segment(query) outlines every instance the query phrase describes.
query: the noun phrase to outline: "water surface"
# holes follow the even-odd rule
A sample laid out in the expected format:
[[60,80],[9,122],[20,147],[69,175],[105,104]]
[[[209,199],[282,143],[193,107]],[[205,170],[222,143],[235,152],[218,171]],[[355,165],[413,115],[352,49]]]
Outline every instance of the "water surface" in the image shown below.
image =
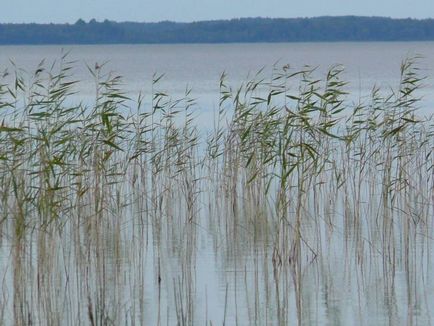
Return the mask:
[[[275,197],[263,202],[255,185],[246,186],[244,174],[231,185],[231,166],[222,168],[199,166],[194,184],[201,192],[195,200],[194,219],[189,219],[185,199],[186,176],[172,177],[173,167],[165,174],[158,174],[152,186],[134,181],[137,169],[150,180],[156,176],[145,165],[131,167],[121,185],[107,191],[107,208],[96,221],[92,213],[93,194],[85,195],[82,205],[71,210],[61,231],[32,229],[21,243],[14,241],[9,223],[0,228],[0,318],[10,325],[28,315],[28,322],[43,324],[48,321],[65,325],[110,324],[172,325],[177,324],[281,325],[292,324],[315,325],[373,325],[432,324],[431,307],[434,303],[432,239],[432,187],[408,190],[399,206],[412,212],[415,222],[407,224],[410,215],[395,211],[389,232],[380,233],[384,223],[382,216],[391,213],[381,200],[381,178],[374,173],[366,172],[372,179],[361,180],[362,188],[357,207],[351,195],[358,192],[349,181],[348,188],[337,190],[318,177],[314,192],[307,193],[303,207],[303,249],[297,267],[293,263],[287,234],[276,234],[277,225],[288,226],[273,214]],[[396,90],[400,81],[400,64],[406,57],[420,55],[421,76],[427,75],[420,105],[424,113],[433,113],[434,93],[434,43],[304,43],[282,44],[68,46],[69,58],[77,62],[72,75],[79,81],[75,97],[77,101],[92,101],[95,91],[94,80],[86,67],[106,63],[105,68],[123,76],[123,88],[133,99],[140,91],[150,95],[154,73],[165,74],[158,87],[175,97],[181,97],[190,86],[199,111],[203,111],[202,123],[212,125],[210,119],[219,102],[219,81],[222,73],[226,71],[228,84],[236,88],[264,67],[261,77],[272,78],[272,66],[281,67],[287,64],[297,70],[307,65],[318,67],[315,73],[321,77],[332,65],[341,64],[346,68],[342,78],[347,81],[348,102],[356,102],[368,96],[374,85]],[[19,67],[31,73],[44,57],[47,63],[58,60],[62,51],[59,46],[0,46],[0,68],[14,71],[10,59]],[[331,173],[322,175],[333,184],[337,181]],[[418,162],[409,161],[409,166],[416,167]],[[288,214],[295,214],[290,204]]]

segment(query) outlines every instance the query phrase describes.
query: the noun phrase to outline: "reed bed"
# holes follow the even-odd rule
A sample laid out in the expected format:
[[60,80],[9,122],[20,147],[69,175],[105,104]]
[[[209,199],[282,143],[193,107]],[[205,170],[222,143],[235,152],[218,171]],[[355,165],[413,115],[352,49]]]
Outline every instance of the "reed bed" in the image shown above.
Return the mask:
[[197,121],[200,110],[189,88],[181,98],[174,98],[158,87],[163,75],[154,75],[152,89],[131,99],[123,88],[122,79],[102,64],[88,69],[95,82],[94,103],[80,102],[72,69],[76,64],[65,55],[51,65],[42,62],[31,74],[16,68],[3,76],[0,88],[0,324],[122,325],[263,324],[373,324],[430,323],[432,252],[434,201],[434,126],[432,118],[418,114],[423,77],[418,70],[417,57],[402,62],[400,87],[394,90],[373,89],[370,97],[351,103],[341,66],[332,66],[324,76],[307,66],[300,70],[275,66],[270,77],[263,70],[240,86],[232,87],[224,73],[220,80],[220,99],[212,130],[203,130]]

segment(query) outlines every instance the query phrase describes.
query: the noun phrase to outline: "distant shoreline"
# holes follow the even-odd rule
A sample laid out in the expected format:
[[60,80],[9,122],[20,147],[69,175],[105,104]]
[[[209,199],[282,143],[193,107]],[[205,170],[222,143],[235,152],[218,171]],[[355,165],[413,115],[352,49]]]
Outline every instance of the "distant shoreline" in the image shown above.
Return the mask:
[[0,24],[0,45],[62,45],[135,44],[216,44],[239,43],[336,42],[388,42],[411,41],[434,41],[434,19],[397,19],[381,17],[344,16],[328,17],[304,18],[244,18],[228,20],[203,21],[187,23],[180,23],[167,21],[155,23],[119,22],[108,21],[98,22],[94,20],[87,22],[80,19],[75,24]]
[[429,43],[434,42],[434,40],[402,40],[384,41],[380,40],[376,41],[347,41],[293,41],[271,42],[216,42],[210,43],[202,42],[190,43],[186,42],[158,43],[40,43],[4,44],[0,43],[0,47],[51,47],[65,47],[65,48],[77,46],[142,46],[174,46],[178,45],[195,46],[204,46],[208,45],[212,46],[225,45],[259,45],[294,44],[360,44],[367,43],[365,44],[374,43],[391,43],[389,44],[398,43]]

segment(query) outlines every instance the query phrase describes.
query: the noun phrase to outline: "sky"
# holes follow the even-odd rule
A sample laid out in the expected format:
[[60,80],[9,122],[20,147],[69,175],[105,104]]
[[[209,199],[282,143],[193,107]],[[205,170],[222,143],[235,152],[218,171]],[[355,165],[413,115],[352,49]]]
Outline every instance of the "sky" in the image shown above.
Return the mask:
[[427,18],[434,17],[434,0],[428,0],[35,0],[1,0],[5,2],[0,13],[0,23],[73,23],[80,18],[88,21],[94,17],[98,22],[107,19],[117,21],[153,22],[167,20],[185,22],[202,20],[227,19],[242,17],[280,17],[285,18],[333,15],[383,16],[397,18]]

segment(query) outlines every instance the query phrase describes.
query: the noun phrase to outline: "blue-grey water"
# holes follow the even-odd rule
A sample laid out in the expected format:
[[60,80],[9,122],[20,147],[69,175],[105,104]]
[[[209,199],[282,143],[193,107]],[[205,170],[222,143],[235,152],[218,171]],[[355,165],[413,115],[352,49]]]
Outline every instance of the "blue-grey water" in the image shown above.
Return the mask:
[[[99,300],[108,306],[102,308],[109,317],[100,320],[100,324],[118,324],[173,325],[177,323],[216,325],[255,325],[296,324],[298,319],[296,297],[291,274],[283,272],[278,281],[273,273],[271,244],[267,238],[256,240],[239,238],[221,224],[203,219],[192,231],[191,226],[162,226],[162,239],[155,239],[154,226],[149,220],[141,230],[129,216],[135,215],[126,209],[120,225],[121,241],[114,247],[122,253],[103,252],[100,256],[93,251],[88,255],[76,256],[74,233],[68,229],[60,236],[52,234],[45,239],[48,252],[54,255],[45,267],[38,267],[37,238],[22,269],[28,282],[25,289],[26,309],[36,309],[36,324],[46,324],[43,317],[51,314],[62,324],[89,325],[87,308],[90,304],[97,305]],[[332,65],[341,64],[345,67],[344,78],[348,82],[349,102],[367,97],[374,86],[396,89],[400,78],[400,64],[405,58],[419,55],[420,76],[426,76],[420,106],[423,113],[434,113],[434,42],[377,43],[323,43],[192,45],[109,45],[87,46],[51,46],[0,46],[0,70],[14,71],[11,61],[31,74],[43,58],[49,63],[59,59],[62,51],[70,51],[68,58],[75,61],[73,75],[78,81],[76,101],[92,101],[95,91],[94,81],[86,66],[106,63],[105,68],[122,76],[126,93],[133,98],[141,92],[150,95],[152,76],[157,73],[165,75],[158,87],[174,96],[183,96],[186,88],[191,88],[201,114],[199,118],[206,127],[219,102],[219,80],[222,73],[226,72],[228,83],[236,88],[264,67],[263,76],[272,75],[272,65],[282,66],[288,64],[296,70],[308,65],[318,67],[316,74],[321,77]],[[343,225],[337,222],[333,237],[325,227],[319,231],[323,253],[320,258],[314,260],[306,254],[301,286],[303,307],[302,325],[428,325],[432,323],[432,307],[434,303],[434,285],[432,278],[431,226],[427,226],[420,245],[412,248],[414,255],[410,272],[399,265],[393,275],[393,282],[387,278],[391,275],[384,270],[384,261],[373,244],[366,239],[360,250],[360,244],[343,236]],[[15,252],[4,233],[0,245],[0,318],[8,325],[14,324],[14,293],[16,286],[12,267]],[[92,298],[86,297],[81,274],[89,275],[91,290],[99,293]],[[40,274],[50,275],[44,280],[54,284],[42,299],[38,289],[44,286]],[[184,244],[183,235],[193,231],[193,244]],[[110,244],[114,241],[108,233],[103,240]],[[367,230],[376,228],[368,223],[364,226]],[[95,259],[95,265],[84,261],[88,259]],[[361,258],[354,253],[362,250]]]
[[80,81],[80,96],[92,96],[94,92],[93,80],[86,66],[94,67],[95,63],[106,63],[106,70],[111,70],[124,77],[125,89],[131,94],[136,94],[141,91],[149,93],[152,77],[155,73],[166,74],[160,85],[172,95],[184,94],[186,87],[192,88],[194,95],[208,106],[215,105],[218,98],[219,80],[222,73],[226,72],[228,81],[235,87],[249,78],[262,68],[271,75],[271,69],[274,64],[279,67],[288,64],[295,69],[300,69],[307,65],[318,68],[318,76],[324,77],[324,72],[333,65],[340,64],[345,68],[344,79],[349,83],[348,90],[355,98],[368,94],[373,86],[396,88],[399,83],[401,62],[406,58],[420,56],[419,63],[421,77],[427,77],[424,84],[426,89],[422,92],[425,107],[429,109],[434,102],[434,42],[377,42],[367,43],[298,43],[256,44],[144,45],[36,46],[0,46],[0,72],[7,68],[12,71],[11,60],[19,67],[31,73],[35,71],[39,62],[44,58],[48,64],[60,58],[61,53],[70,52],[69,59],[78,61],[73,75]]

